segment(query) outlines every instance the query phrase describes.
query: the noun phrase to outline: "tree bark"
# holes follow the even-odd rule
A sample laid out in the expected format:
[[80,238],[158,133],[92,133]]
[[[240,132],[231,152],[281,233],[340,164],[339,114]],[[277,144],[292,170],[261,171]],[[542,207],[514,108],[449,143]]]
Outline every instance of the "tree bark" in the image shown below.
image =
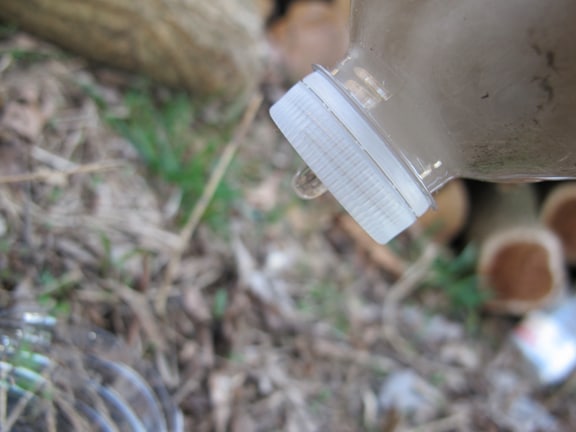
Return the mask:
[[230,100],[245,95],[256,86],[261,75],[262,65],[263,24],[264,20],[261,0],[202,0],[0,0],[0,17],[16,24],[22,29],[89,59],[129,71],[140,72],[159,82],[172,86],[181,87],[200,95],[218,95]]

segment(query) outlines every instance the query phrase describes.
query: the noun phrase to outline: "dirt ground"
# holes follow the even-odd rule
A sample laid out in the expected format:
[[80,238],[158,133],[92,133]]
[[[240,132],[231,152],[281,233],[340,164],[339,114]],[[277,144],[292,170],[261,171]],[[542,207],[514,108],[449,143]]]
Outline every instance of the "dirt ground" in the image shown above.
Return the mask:
[[[320,3],[311,10],[295,11],[310,21],[284,23],[269,35],[273,41],[295,31],[299,40],[274,52],[287,68],[267,75],[262,85],[263,98],[257,96],[232,121],[222,118],[215,104],[193,105],[185,136],[190,138],[187,159],[201,158],[200,179],[186,189],[161,166],[152,167],[132,140],[140,135],[122,133],[137,107],[128,97],[138,91],[159,104],[175,99],[174,92],[126,75],[94,66],[20,32],[4,30],[0,40],[0,307],[3,311],[42,310],[57,318],[63,328],[97,327],[118,338],[134,365],[144,359],[153,379],[159,379],[182,416],[184,431],[282,431],[425,431],[568,431],[576,429],[576,410],[571,401],[576,389],[572,379],[555,388],[538,388],[526,379],[518,357],[506,344],[516,319],[457,309],[447,289],[430,286],[429,280],[439,260],[453,260],[458,251],[411,234],[403,234],[388,249],[364,242],[329,194],[309,203],[295,197],[290,180],[301,164],[268,117],[267,108],[308,66],[307,59],[286,60],[324,25],[334,54],[345,48],[345,35],[329,37],[342,24],[342,17],[325,20]],[[38,424],[24,426],[23,419],[13,430],[51,430]],[[230,124],[229,133],[214,135],[222,123]],[[0,410],[3,431],[9,413]],[[62,395],[70,390],[56,382],[55,386]],[[46,356],[61,357],[48,346]]]

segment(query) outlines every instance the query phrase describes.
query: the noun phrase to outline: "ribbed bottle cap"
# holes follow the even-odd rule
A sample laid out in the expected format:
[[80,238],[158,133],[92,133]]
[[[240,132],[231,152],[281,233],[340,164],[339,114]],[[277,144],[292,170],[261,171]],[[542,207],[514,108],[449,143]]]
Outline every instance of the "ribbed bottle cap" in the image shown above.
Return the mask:
[[332,77],[324,71],[317,70],[291,88],[270,110],[270,115],[288,140],[310,168],[354,219],[379,243],[386,243],[409,226],[430,207],[432,200],[415,175],[400,160],[383,139],[353,105],[351,100],[343,94]]

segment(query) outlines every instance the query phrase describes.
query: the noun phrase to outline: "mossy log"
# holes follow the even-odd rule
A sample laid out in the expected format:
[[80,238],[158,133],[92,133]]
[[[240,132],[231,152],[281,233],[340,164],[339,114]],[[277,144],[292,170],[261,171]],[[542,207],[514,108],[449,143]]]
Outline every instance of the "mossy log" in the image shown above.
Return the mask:
[[0,18],[15,24],[21,29],[87,58],[110,66],[140,73],[166,85],[184,88],[199,95],[220,95],[227,99],[233,99],[246,94],[257,84],[262,71],[262,34],[265,19],[262,0],[28,0],[0,0]]

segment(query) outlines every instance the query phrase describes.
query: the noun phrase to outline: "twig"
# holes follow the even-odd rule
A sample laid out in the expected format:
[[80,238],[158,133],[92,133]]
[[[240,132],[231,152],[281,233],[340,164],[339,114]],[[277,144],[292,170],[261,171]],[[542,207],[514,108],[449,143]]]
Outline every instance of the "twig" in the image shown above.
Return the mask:
[[426,247],[418,259],[408,268],[404,274],[395,284],[391,286],[386,296],[382,310],[382,329],[381,334],[386,340],[401,357],[403,361],[407,363],[415,369],[429,372],[437,370],[440,368],[444,370],[449,369],[449,367],[430,360],[425,357],[421,356],[411,347],[409,342],[401,335],[397,328],[397,319],[398,305],[407,297],[417,289],[421,281],[425,279],[429,273],[432,265],[441,252],[441,247],[437,244],[431,242]]
[[405,432],[441,432],[453,430],[460,430],[464,429],[463,424],[467,423],[467,421],[469,414],[465,409],[464,411],[451,415],[447,417],[424,424],[404,431]]
[[42,164],[50,166],[53,169],[60,171],[64,171],[78,168],[79,165],[59,155],[54,154],[38,146],[34,146],[31,151],[31,157]]
[[355,349],[347,345],[336,343],[321,339],[315,340],[312,348],[316,355],[338,361],[347,362],[366,368],[374,367],[379,368],[384,373],[399,367],[395,360],[374,354],[364,350]]
[[210,178],[200,198],[191,212],[188,217],[186,223],[180,232],[180,246],[173,254],[167,266],[163,282],[157,294],[155,305],[156,312],[160,315],[165,315],[166,309],[166,302],[175,276],[178,272],[181,261],[182,255],[188,245],[193,234],[213,197],[215,192],[230,164],[238,148],[248,131],[262,102],[262,95],[258,93],[253,96],[246,109],[242,119],[232,139],[226,146],[212,173]]
[[124,163],[120,161],[104,161],[77,166],[75,168],[64,170],[40,170],[35,172],[11,175],[4,176],[0,176],[0,184],[8,184],[29,182],[57,180],[58,182],[67,177],[76,174],[82,174],[113,169],[124,165]]
[[44,223],[49,223],[53,229],[60,228],[83,227],[90,227],[92,230],[106,233],[119,232],[132,236],[140,240],[143,247],[154,249],[164,249],[175,250],[180,246],[179,236],[170,231],[162,229],[151,223],[145,222],[140,222],[136,224],[121,215],[91,216],[93,215],[77,215],[60,211],[58,212],[42,213],[42,208],[35,206],[32,202],[33,216]]
[[13,56],[9,55],[2,55],[4,56],[0,56],[0,75],[1,75],[11,66],[13,58]]
[[384,304],[384,314],[383,318],[388,321],[394,316],[397,309],[397,305],[417,289],[419,284],[429,273],[431,265],[440,253],[439,246],[433,243],[429,243],[424,250],[420,257],[407,269],[399,280],[391,286],[386,296]]
[[137,318],[148,338],[150,342],[154,344],[161,351],[165,349],[166,345],[165,341],[157,325],[157,321],[154,319],[152,311],[146,296],[121,283],[111,280],[104,280],[104,285],[119,296],[122,300],[128,304],[130,308]]

